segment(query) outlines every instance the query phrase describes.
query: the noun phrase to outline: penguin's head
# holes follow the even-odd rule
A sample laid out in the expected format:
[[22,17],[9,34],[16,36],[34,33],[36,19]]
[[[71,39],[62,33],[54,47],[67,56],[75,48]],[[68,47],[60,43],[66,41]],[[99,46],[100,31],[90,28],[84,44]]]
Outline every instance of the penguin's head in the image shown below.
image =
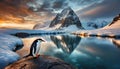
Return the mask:
[[41,38],[39,38],[35,40],[42,42],[45,42],[45,40]]

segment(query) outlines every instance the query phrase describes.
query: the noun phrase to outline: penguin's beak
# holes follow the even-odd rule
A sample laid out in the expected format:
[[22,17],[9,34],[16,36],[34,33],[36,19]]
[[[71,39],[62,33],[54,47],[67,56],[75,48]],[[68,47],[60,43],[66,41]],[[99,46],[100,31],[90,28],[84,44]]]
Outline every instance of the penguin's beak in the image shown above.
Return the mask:
[[47,42],[46,41],[42,39],[43,42]]

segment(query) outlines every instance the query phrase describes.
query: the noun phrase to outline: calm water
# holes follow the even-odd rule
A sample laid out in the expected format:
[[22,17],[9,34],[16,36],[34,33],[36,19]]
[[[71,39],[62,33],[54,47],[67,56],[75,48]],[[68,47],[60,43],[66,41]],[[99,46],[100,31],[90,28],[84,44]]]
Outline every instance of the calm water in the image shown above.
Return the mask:
[[77,36],[71,35],[55,35],[49,36],[51,35],[47,35],[45,36],[40,36],[27,38],[23,39],[25,45],[26,45],[30,46],[33,40],[40,37],[44,38],[47,42],[43,43],[42,42],[41,50],[40,54],[41,52],[41,54],[53,56],[61,59],[73,65],[79,69],[120,69],[120,48],[117,47],[112,41],[112,39],[106,38],[100,38],[92,37],[82,38]]

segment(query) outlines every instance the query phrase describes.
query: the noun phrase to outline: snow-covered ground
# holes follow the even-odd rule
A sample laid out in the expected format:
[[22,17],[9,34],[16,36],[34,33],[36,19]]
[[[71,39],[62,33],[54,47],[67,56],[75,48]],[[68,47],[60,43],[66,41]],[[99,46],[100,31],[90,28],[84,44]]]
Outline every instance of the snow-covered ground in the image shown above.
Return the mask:
[[62,25],[61,24],[57,24],[55,27],[49,28],[50,27],[38,28],[41,30],[45,30],[50,32],[51,31],[57,31],[55,30],[60,31],[64,31],[62,32],[66,31],[64,32],[70,32],[79,30],[78,26],[77,28],[76,25],[72,25],[68,27],[58,28]]
[[16,51],[18,49],[22,48],[23,44],[21,40],[21,39],[18,38],[13,36],[4,34],[0,34],[0,69],[2,69],[9,64],[12,63],[16,61],[20,58],[18,54],[13,51]]
[[116,35],[120,35],[120,19],[119,19],[115,21],[113,21],[115,22],[110,25],[105,26],[104,28],[93,30],[80,30],[72,33],[78,34],[82,34],[81,33],[85,34],[85,33],[89,35],[92,34],[105,35],[112,35],[110,36]]

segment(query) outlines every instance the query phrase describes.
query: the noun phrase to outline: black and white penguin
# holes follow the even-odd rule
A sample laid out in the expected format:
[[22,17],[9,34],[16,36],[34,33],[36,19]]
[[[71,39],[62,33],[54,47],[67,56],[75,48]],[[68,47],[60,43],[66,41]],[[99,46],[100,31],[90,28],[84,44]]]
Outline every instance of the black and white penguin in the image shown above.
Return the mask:
[[40,55],[39,51],[40,53],[40,46],[41,42],[45,42],[46,41],[40,38],[38,39],[36,39],[32,44],[30,49],[30,53],[26,56],[25,57],[31,56],[35,57],[39,57]]

